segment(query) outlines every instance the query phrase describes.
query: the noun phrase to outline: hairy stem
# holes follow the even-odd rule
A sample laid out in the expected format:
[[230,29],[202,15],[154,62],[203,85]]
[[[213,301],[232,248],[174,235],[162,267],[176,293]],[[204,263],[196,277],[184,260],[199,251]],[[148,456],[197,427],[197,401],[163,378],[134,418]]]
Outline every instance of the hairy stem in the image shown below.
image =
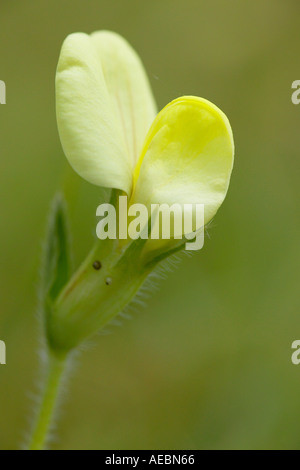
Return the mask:
[[46,448],[49,433],[52,425],[61,383],[66,366],[67,359],[66,356],[60,358],[49,352],[48,374],[47,374],[45,388],[43,394],[34,429],[29,447],[29,450],[42,450]]

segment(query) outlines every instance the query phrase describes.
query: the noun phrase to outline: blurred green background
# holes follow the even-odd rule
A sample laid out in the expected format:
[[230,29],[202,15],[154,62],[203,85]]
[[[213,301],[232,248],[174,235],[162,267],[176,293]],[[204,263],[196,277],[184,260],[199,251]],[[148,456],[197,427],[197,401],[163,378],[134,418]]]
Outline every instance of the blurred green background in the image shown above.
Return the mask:
[[300,368],[291,364],[291,343],[300,337],[300,255],[299,238],[300,108],[291,103],[291,83],[300,78],[299,46],[300,42],[299,21],[300,5],[298,0],[98,0],[26,0],[2,0],[0,19],[0,78],[7,84],[7,105],[0,108],[1,248],[0,277],[0,338],[7,344],[7,366],[0,366],[0,449],[16,449],[23,443],[30,418],[38,374],[38,330],[36,318],[36,295],[40,254],[48,209],[53,195],[63,182],[69,195],[77,185],[77,196],[69,199],[77,264],[90,249],[95,231],[95,209],[99,202],[99,190],[70,175],[60,144],[56,127],[54,100],[54,77],[60,47],[65,36],[71,32],[110,29],[123,34],[142,56],[160,108],[182,94],[195,94],[215,102],[230,118],[236,140],[236,163],[228,198],[212,224],[204,249],[192,258],[186,258],[141,311],[121,328],[113,327],[110,335],[100,336],[93,347],[81,357],[79,367],[70,384],[53,446],[61,449],[300,449]]

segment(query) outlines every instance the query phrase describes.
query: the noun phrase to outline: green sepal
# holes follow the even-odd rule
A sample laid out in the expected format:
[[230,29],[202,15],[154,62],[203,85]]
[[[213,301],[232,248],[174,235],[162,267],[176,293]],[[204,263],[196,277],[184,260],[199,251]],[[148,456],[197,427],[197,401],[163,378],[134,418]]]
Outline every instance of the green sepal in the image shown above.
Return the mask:
[[59,194],[55,198],[51,207],[47,230],[43,256],[41,275],[41,299],[45,306],[54,302],[62,289],[68,281],[72,273],[72,268],[70,248],[70,235],[67,214],[66,204],[63,196]]

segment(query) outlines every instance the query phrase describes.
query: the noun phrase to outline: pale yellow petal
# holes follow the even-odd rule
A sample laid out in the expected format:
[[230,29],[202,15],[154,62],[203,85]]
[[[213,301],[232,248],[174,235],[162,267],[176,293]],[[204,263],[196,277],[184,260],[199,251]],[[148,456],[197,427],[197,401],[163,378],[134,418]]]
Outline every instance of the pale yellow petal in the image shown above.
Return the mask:
[[[167,105],[157,116],[149,132],[135,172],[135,185],[131,203],[144,203],[149,209],[152,204],[167,204],[171,206],[175,204],[203,204],[205,212],[205,225],[213,218],[225,198],[228,188],[233,165],[234,151],[234,145],[232,131],[228,120],[224,113],[211,103],[206,100],[195,97],[182,97]],[[202,227],[194,225],[192,230],[198,230]]]
[[102,65],[105,81],[113,102],[115,114],[119,117],[129,155],[134,169],[134,167],[142,149],[143,144],[148,131],[157,113],[156,107],[148,79],[141,61],[139,57],[132,47],[122,37],[115,33],[106,31],[92,33],[91,37],[97,51],[99,59]]
[[137,152],[139,153],[150,125],[155,115],[155,107],[149,84],[142,65],[137,55],[124,39],[114,33],[101,32],[90,35],[79,33],[70,35],[63,44],[57,70],[56,83],[57,121],[63,149],[70,163],[77,173],[89,182],[101,186],[121,189],[130,195],[132,188],[132,177]]

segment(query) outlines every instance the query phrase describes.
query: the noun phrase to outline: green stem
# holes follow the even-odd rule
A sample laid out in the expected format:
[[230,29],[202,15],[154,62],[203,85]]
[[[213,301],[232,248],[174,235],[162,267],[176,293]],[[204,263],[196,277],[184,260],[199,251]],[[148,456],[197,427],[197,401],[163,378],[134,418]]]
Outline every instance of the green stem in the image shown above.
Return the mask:
[[46,380],[46,384],[36,422],[30,445],[28,450],[41,450],[45,449],[49,432],[51,428],[52,423],[60,388],[62,378],[66,365],[66,358],[65,356],[61,358],[49,353],[49,359],[48,372]]

